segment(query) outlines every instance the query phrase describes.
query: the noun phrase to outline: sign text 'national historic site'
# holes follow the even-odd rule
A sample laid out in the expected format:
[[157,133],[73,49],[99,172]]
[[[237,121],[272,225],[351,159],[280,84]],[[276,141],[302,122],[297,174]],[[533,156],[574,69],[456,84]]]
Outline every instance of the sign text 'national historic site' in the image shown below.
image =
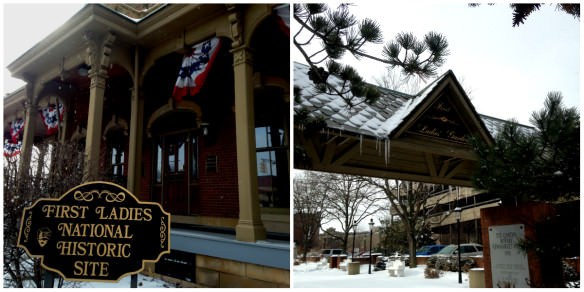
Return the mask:
[[94,182],[80,185],[70,190],[59,199],[39,199],[31,207],[25,208],[21,222],[18,245],[26,250],[32,257],[41,257],[43,267],[58,273],[68,280],[116,282],[126,275],[138,273],[144,268],[144,262],[156,262],[164,254],[170,252],[170,214],[164,211],[160,205],[156,203],[138,201],[136,197],[123,187],[108,182]]

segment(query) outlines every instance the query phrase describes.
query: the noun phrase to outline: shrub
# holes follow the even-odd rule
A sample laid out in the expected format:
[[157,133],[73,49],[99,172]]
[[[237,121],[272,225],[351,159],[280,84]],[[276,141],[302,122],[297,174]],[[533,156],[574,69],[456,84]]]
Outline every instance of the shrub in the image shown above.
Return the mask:
[[424,271],[425,278],[430,279],[435,279],[439,278],[442,273],[441,271],[433,268],[427,267],[426,268]]
[[434,268],[436,267],[436,263],[438,258],[435,256],[431,256],[433,257],[428,258],[427,263],[427,267]]

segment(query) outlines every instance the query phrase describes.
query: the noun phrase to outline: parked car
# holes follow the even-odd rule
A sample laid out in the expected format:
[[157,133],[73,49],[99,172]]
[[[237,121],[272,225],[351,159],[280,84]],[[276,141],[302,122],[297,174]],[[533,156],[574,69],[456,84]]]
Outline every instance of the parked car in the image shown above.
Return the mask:
[[[461,256],[479,256],[483,254],[483,249],[482,245],[473,243],[469,243],[471,244],[461,244],[460,246],[461,252]],[[437,253],[434,255],[441,257],[446,257],[453,256],[458,254],[458,249],[457,245],[448,245],[441,250]]]
[[342,254],[342,250],[340,249],[323,249],[321,252],[321,258],[327,258],[333,255],[340,255]]
[[443,249],[447,245],[427,245],[421,247],[416,250],[416,255],[431,255],[436,253]]

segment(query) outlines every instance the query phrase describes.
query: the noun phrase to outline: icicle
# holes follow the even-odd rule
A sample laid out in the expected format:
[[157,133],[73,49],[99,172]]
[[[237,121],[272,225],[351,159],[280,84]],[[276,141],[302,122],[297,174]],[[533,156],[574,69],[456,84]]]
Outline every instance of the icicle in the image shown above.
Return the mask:
[[362,155],[362,150],[363,138],[362,134],[360,134],[360,155]]
[[389,138],[386,138],[385,141],[385,165],[387,166],[389,162],[390,154],[390,142]]

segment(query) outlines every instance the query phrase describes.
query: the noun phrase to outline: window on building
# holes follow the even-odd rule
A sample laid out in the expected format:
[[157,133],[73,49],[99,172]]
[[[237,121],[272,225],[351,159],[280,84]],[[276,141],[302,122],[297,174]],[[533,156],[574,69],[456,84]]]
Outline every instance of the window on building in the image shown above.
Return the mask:
[[263,207],[268,207],[285,208],[289,207],[289,199],[288,180],[285,179],[288,177],[288,160],[287,155],[288,147],[285,143],[284,138],[284,130],[273,125],[263,125],[256,127],[255,131],[256,137],[257,173],[258,177],[258,189],[260,204]]
[[288,155],[289,147],[285,128],[289,115],[289,108],[280,94],[273,90],[262,94],[258,93],[256,96],[255,111],[255,134],[259,201],[261,207],[278,208],[289,208],[290,203],[289,188],[289,166]]
[[110,181],[120,185],[125,186],[126,182],[127,171],[125,168],[125,163],[127,159],[126,146],[126,136],[122,133],[124,132],[120,130],[109,133],[106,138],[107,145],[106,168],[106,172],[109,176]]

